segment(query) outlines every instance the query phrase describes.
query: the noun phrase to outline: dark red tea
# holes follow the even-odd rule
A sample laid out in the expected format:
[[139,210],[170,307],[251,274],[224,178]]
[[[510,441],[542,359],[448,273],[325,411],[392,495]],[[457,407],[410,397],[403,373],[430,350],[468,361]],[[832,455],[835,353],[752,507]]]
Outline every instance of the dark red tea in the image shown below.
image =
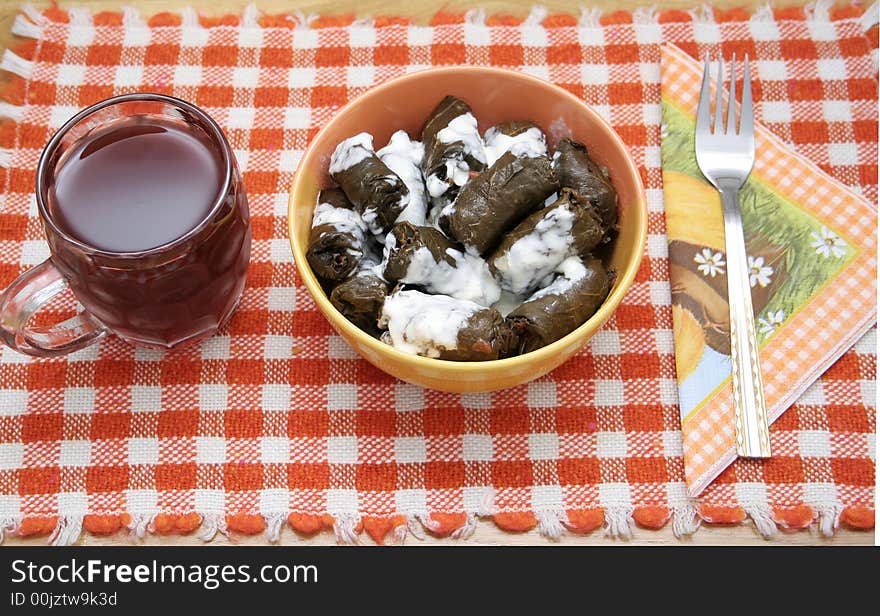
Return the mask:
[[98,249],[115,252],[135,252],[157,247],[177,239],[198,225],[208,214],[217,196],[223,173],[221,155],[203,132],[190,130],[185,124],[164,119],[138,116],[99,130],[81,140],[69,151],[57,172],[49,193],[49,201],[53,217],[66,232],[83,242]]
[[[47,229],[54,264],[68,280],[73,291],[88,312],[121,337],[148,346],[168,347],[213,333],[232,312],[244,287],[250,244],[247,199],[229,146],[196,118],[153,114],[138,114],[112,120],[74,140],[59,157],[43,188],[49,217],[62,234]],[[230,183],[226,183],[227,164],[232,169]],[[65,235],[86,246],[67,240]]]

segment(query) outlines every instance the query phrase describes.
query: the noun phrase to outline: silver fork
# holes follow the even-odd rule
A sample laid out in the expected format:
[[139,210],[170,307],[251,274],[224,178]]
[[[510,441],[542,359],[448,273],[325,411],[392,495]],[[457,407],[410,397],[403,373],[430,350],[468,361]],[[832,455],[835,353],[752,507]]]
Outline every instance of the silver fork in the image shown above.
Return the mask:
[[728,297],[730,320],[732,375],[736,422],[736,450],[739,457],[770,457],[769,431],[751,296],[750,273],[745,246],[739,198],[739,190],[749,176],[755,157],[754,122],[748,56],[745,57],[740,126],[737,132],[736,111],[735,55],[731,60],[731,74],[726,130],[724,125],[723,86],[724,72],[723,61],[719,60],[718,67],[714,129],[710,124],[710,61],[707,53],[696,118],[695,149],[697,162],[703,174],[720,191],[723,207],[727,267]]

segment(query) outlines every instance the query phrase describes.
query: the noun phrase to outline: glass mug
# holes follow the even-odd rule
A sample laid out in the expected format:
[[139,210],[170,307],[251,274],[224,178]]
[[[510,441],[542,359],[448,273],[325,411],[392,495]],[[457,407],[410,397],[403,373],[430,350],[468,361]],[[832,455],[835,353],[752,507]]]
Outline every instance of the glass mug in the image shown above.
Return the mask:
[[[247,197],[232,150],[219,126],[196,106],[169,96],[142,93],[118,96],[98,103],[73,116],[51,139],[38,162],[36,198],[51,257],[18,277],[0,297],[0,338],[19,352],[42,357],[61,355],[83,348],[112,333],[132,344],[156,348],[171,348],[212,335],[232,314],[244,289],[251,242]],[[47,326],[32,317],[68,287],[84,310],[62,323]]]

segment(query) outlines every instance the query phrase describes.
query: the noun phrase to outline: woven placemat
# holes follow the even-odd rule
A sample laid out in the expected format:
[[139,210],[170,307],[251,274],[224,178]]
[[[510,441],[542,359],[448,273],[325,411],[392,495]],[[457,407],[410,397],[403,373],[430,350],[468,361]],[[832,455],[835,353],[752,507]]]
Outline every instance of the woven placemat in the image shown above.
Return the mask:
[[[604,527],[613,535],[627,535],[633,523],[656,529],[671,521],[677,534],[693,532],[701,521],[735,523],[751,517],[762,534],[817,523],[829,535],[841,520],[859,528],[873,527],[875,331],[839,360],[772,428],[773,460],[734,463],[697,500],[686,497],[671,328],[672,323],[660,167],[660,42],[671,41],[690,54],[748,52],[757,59],[756,95],[773,93],[776,114],[761,104],[757,109],[772,131],[852,189],[876,201],[877,81],[871,58],[877,37],[862,6],[832,8],[823,3],[808,8],[724,13],[710,10],[558,15],[536,10],[526,19],[439,13],[428,27],[390,16],[360,22],[344,17],[264,16],[251,7],[241,16],[207,20],[190,11],[144,18],[134,11],[94,14],[82,9],[25,10],[13,26],[24,42],[4,55],[1,67],[13,76],[2,95],[0,135],[0,287],[48,255],[34,206],[33,183],[38,155],[54,129],[81,107],[115,94],[143,90],[173,94],[202,106],[221,124],[237,153],[250,199],[254,240],[248,285],[238,311],[225,331],[194,348],[168,354],[132,348],[113,338],[69,357],[36,362],[4,348],[0,354],[0,521],[16,535],[49,534],[56,543],[74,542],[81,532],[187,532],[262,532],[276,539],[284,523],[305,534],[332,527],[342,541],[355,541],[363,529],[376,539],[402,539],[407,530],[465,537],[483,515],[509,531],[536,528],[550,537]],[[287,239],[287,193],[294,169],[310,138],[343,103],[391,77],[431,66],[459,64],[504,66],[548,79],[589,102],[616,127],[640,167],[650,206],[648,250],[634,286],[611,320],[580,355],[539,381],[495,394],[456,395],[427,391],[395,380],[365,363],[330,329],[297,277]],[[815,66],[818,97],[769,76],[791,64]],[[837,143],[857,152],[855,164],[840,165],[839,151],[827,144],[829,131],[849,131]],[[752,38],[754,22],[774,23],[779,36]],[[832,119],[831,111],[849,115],[845,127]]]

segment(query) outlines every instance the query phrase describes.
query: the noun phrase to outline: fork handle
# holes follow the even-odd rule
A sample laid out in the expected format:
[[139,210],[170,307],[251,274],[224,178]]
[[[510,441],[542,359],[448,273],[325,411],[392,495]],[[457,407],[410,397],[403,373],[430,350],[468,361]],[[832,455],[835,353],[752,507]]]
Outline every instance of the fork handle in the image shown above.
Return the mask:
[[745,245],[738,186],[720,186],[723,207],[727,264],[728,298],[730,323],[733,394],[735,409],[736,449],[738,456],[745,457],[770,458],[769,426],[763,391],[763,385],[755,327],[750,280],[750,274]]

